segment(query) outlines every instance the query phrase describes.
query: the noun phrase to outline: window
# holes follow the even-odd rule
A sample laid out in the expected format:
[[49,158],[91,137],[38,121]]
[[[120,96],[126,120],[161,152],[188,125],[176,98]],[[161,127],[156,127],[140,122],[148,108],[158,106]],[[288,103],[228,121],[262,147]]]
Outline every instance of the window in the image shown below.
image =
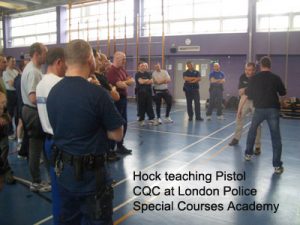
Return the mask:
[[274,0],[258,0],[256,5],[257,11],[257,32],[267,32],[286,31],[290,30],[291,31],[300,30],[299,20],[300,16],[300,1],[298,0],[272,1]]
[[56,44],[56,35],[57,31],[56,24],[56,12],[54,8],[50,9],[35,11],[28,13],[13,14],[11,17],[9,30],[10,36],[8,46],[13,47],[28,46],[35,42],[40,42],[44,44]]
[[[71,29],[69,29],[69,9],[67,9],[67,22],[66,20],[67,28],[66,34],[67,36],[67,41],[69,41],[69,34],[71,39],[84,39],[89,41],[102,40],[106,40],[108,37],[107,5],[107,1],[104,2],[99,2],[90,4],[86,4],[74,5],[71,9]],[[115,35],[117,39],[124,39],[125,33],[125,18],[126,20],[126,38],[132,38],[134,33],[133,24],[134,24],[133,17],[133,11],[134,9],[133,0],[115,0]],[[114,5],[113,1],[109,1],[109,25],[110,39],[113,39],[114,31],[113,27],[114,21]]]
[[1,20],[0,23],[0,48],[3,48],[3,25]]
[[[186,1],[178,0],[164,0],[165,26],[165,34],[168,35],[194,34],[211,33],[222,33],[243,32],[247,32],[248,28],[248,0],[184,0]],[[162,8],[160,0],[144,0],[142,22],[142,30],[141,32],[142,36],[149,36],[149,19],[150,21],[150,31],[152,36],[158,36],[162,35]]]

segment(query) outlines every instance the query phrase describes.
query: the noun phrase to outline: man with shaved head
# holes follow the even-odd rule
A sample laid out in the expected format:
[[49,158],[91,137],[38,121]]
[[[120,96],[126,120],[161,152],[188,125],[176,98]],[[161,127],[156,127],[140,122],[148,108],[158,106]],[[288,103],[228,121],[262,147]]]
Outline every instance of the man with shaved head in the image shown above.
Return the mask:
[[99,224],[112,225],[112,207],[113,191],[111,185],[111,181],[107,172],[105,158],[105,154],[108,150],[108,139],[119,141],[123,138],[123,120],[116,108],[108,92],[100,86],[88,82],[88,78],[94,73],[95,67],[95,61],[91,47],[85,40],[73,40],[66,45],[65,54],[65,60],[67,67],[65,78],[58,82],[51,90],[48,96],[46,105],[50,124],[53,131],[53,135],[52,139],[54,143],[51,158],[52,164],[55,168],[60,199],[59,218],[58,224],[62,225],[89,224]]
[[[114,54],[113,64],[108,72],[107,77],[109,81],[110,84],[117,87],[117,91],[118,91],[120,95],[120,99],[114,103],[125,121],[124,128],[124,135],[123,139],[119,142],[117,144],[117,150],[116,152],[120,154],[131,154],[132,150],[128,149],[124,146],[124,138],[126,133],[127,127],[127,95],[128,87],[134,84],[134,80],[127,72],[124,67],[125,67],[126,61],[126,55],[122,52],[119,51]],[[115,143],[111,143],[111,148],[113,151],[115,147]]]
[[223,85],[225,82],[225,77],[224,73],[220,70],[220,66],[219,63],[214,63],[213,66],[213,71],[209,74],[210,86],[209,91],[210,93],[209,104],[206,115],[207,115],[207,120],[211,120],[211,116],[214,108],[217,108],[217,118],[221,120],[224,119],[222,112],[223,91]]

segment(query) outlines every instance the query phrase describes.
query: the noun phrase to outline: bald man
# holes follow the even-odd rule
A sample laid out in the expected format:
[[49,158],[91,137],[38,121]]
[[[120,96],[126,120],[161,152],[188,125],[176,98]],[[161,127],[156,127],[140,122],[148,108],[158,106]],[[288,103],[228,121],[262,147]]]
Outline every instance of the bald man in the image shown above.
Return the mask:
[[[108,72],[107,77],[110,84],[117,87],[117,91],[118,91],[120,95],[120,99],[114,103],[125,121],[124,128],[124,134],[123,139],[119,142],[117,144],[117,148],[116,152],[120,154],[131,154],[133,150],[127,149],[124,145],[124,138],[126,133],[127,127],[127,95],[128,87],[133,85],[135,82],[133,78],[128,74],[124,67],[126,63],[126,55],[122,52],[119,51],[114,54],[113,64]],[[111,148],[113,151],[115,147],[115,143],[111,142]]]
[[223,91],[223,85],[225,82],[225,77],[224,73],[220,70],[220,66],[219,63],[214,63],[213,66],[213,71],[209,74],[210,86],[209,90],[210,94],[209,104],[206,115],[207,116],[207,120],[211,120],[211,116],[214,108],[217,108],[217,118],[221,120],[224,119],[222,111]]

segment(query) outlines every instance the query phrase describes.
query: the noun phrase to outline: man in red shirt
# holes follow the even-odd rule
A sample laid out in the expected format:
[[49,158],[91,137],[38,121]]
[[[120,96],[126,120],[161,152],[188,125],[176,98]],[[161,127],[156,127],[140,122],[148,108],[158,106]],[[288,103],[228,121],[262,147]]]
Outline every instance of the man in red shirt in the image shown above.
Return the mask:
[[[127,128],[127,91],[128,87],[134,84],[134,79],[128,74],[124,68],[124,67],[126,63],[126,55],[122,52],[117,51],[114,55],[113,64],[108,72],[107,77],[110,84],[117,87],[117,91],[119,92],[120,96],[120,97],[119,101],[116,101],[115,104],[118,110],[122,116],[125,121],[126,121],[124,125],[124,135],[122,141],[118,142],[117,145],[117,153],[124,154],[131,154],[132,150],[126,148],[123,143]],[[115,142],[112,142],[111,147],[113,151],[115,147]]]

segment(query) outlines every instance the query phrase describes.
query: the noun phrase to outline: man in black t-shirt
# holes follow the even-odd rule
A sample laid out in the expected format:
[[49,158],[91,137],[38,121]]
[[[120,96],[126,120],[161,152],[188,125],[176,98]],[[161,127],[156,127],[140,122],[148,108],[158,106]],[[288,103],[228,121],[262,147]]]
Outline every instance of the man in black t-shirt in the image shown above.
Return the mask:
[[277,174],[281,174],[283,171],[282,163],[281,159],[282,149],[281,137],[279,125],[280,119],[280,104],[278,95],[282,96],[286,95],[286,90],[282,81],[280,77],[276,75],[271,72],[271,59],[268,57],[263,57],[260,61],[260,66],[261,72],[254,76],[251,80],[245,93],[248,98],[252,100],[255,108],[255,110],[250,127],[247,138],[247,144],[245,154],[245,160],[249,161],[252,158],[255,139],[258,126],[265,120],[267,121],[270,130],[272,143],[273,153],[273,162],[274,172]]
[[143,62],[140,62],[139,67],[139,71],[135,74],[136,88],[138,101],[137,106],[138,104],[138,108],[139,122],[141,126],[145,125],[144,119],[145,121],[145,114],[146,112],[149,118],[149,124],[152,125],[158,125],[158,122],[154,119],[155,117],[152,102],[152,83],[153,85],[152,75],[148,72],[146,71],[148,67],[147,63]]
[[[239,88],[238,86],[239,91],[240,99],[237,115],[241,115],[236,117],[236,128],[234,136],[232,140],[229,144],[231,146],[237,145],[241,137],[245,118],[249,112],[254,113],[253,101],[249,99],[244,99],[248,97],[245,94],[245,90],[246,90],[251,79],[255,74],[255,63],[251,62],[245,65],[245,73],[241,75],[239,82]],[[261,151],[261,145],[260,141],[261,137],[261,126],[258,127],[256,138],[255,141],[255,149],[254,154],[259,155]],[[241,107],[241,106],[243,102],[243,107]]]
[[82,224],[103,224],[112,225],[112,207],[113,191],[111,185],[111,181],[107,173],[105,161],[105,154],[109,148],[109,139],[119,141],[123,138],[123,127],[124,121],[115,106],[107,91],[99,86],[89,83],[87,80],[94,71],[95,67],[95,62],[90,44],[82,40],[73,40],[66,46],[65,57],[67,67],[66,76],[52,88],[47,99],[47,110],[50,123],[53,129],[53,137],[54,145],[51,158],[54,165],[57,177],[58,188],[61,199],[60,219],[59,224],[78,224],[80,220]]

